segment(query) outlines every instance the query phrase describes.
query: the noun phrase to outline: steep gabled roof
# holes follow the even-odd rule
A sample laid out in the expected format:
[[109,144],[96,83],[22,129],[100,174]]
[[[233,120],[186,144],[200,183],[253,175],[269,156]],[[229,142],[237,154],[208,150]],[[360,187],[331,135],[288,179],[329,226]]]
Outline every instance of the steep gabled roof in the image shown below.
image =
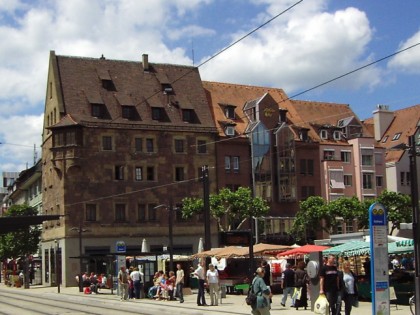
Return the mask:
[[279,104],[279,108],[284,108],[289,110],[288,116],[291,120],[294,115],[294,111],[289,109],[290,103],[286,94],[282,89],[281,89],[233,84],[203,81],[203,86],[206,92],[207,98],[211,108],[214,120],[219,123],[217,126],[220,137],[225,135],[223,127],[220,123],[224,121],[229,120],[224,113],[224,107],[228,104],[235,107],[235,114],[236,118],[233,123],[236,123],[235,129],[239,136],[243,136],[248,123],[243,111],[243,107],[245,103],[254,100],[259,99],[267,93]]
[[[64,114],[69,114],[73,117],[74,123],[85,124],[114,124],[135,126],[136,125],[159,125],[174,126],[181,130],[191,128],[197,129],[204,128],[208,131],[215,132],[216,130],[202,85],[200,75],[197,68],[188,66],[149,63],[149,68],[144,71],[142,62],[132,61],[108,60],[104,58],[84,58],[64,56],[56,56],[52,53],[52,58],[56,58],[56,72],[59,79],[63,98]],[[138,114],[138,119],[130,120],[121,117],[122,110],[121,106],[134,106]],[[152,120],[152,107],[158,107],[164,109],[168,118],[164,121]],[[92,104],[105,106],[106,116],[99,118],[92,116]],[[187,108],[193,110],[196,120],[190,123],[183,121],[182,110]],[[72,123],[67,118],[57,125]]]
[[[394,111],[394,118],[380,141],[381,146],[383,146],[387,149],[386,156],[386,162],[396,162],[400,160],[404,153],[404,150],[388,150],[400,144],[408,144],[408,138],[415,133],[419,125],[420,119],[420,104],[403,109]],[[373,119],[369,119],[368,123]]]
[[309,135],[313,140],[325,143],[330,143],[328,142],[337,143],[334,141],[321,139],[318,132],[319,128],[323,127],[336,129],[344,127],[342,124],[349,125],[352,121],[363,127],[363,136],[373,136],[362,124],[348,104],[331,103],[311,101],[291,100],[291,104],[295,109],[296,113],[300,116],[301,122],[295,124],[295,126],[309,129]]

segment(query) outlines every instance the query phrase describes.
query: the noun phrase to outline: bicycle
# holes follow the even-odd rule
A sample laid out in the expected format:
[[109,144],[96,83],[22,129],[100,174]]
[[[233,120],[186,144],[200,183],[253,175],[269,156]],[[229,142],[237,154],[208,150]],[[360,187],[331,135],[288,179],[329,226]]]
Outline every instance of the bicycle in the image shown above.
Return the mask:
[[415,295],[412,295],[414,296],[410,297],[409,301],[409,305],[410,309],[412,315],[415,315]]

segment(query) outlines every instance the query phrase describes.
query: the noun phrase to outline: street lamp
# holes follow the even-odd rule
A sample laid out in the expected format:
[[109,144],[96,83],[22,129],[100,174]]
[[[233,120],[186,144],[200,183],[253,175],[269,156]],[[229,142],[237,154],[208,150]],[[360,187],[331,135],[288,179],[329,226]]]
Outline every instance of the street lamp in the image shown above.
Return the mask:
[[169,260],[170,258],[169,265],[169,270],[171,271],[175,270],[173,268],[173,209],[172,202],[170,202],[170,206],[168,207],[167,205],[163,204],[159,205],[153,208],[156,210],[160,208],[166,208],[168,212],[168,227],[169,247]]
[[80,221],[79,226],[80,227],[73,227],[69,230],[74,231],[78,231],[79,245],[79,267],[80,271],[79,276],[79,292],[83,292],[83,286],[82,271],[83,267],[82,248],[82,232],[87,232],[88,230],[82,228],[82,221]]

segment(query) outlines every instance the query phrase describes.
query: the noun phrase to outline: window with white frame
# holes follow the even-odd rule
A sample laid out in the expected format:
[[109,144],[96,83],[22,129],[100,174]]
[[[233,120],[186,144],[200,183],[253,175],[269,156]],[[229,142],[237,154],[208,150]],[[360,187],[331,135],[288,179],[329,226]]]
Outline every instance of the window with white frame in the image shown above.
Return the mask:
[[341,161],[345,162],[346,163],[350,163],[351,161],[351,151],[341,151]]
[[334,160],[335,155],[335,151],[332,149],[325,149],[323,153],[323,159],[326,160]]
[[237,172],[238,170],[239,172],[239,156],[233,156],[232,158],[233,170]]
[[373,189],[373,174],[371,173],[363,173],[363,189]]
[[333,136],[334,140],[341,140],[341,131],[336,130],[333,132]]
[[227,171],[231,169],[231,161],[230,156],[225,156],[225,170],[227,170]]
[[142,181],[143,179],[143,168],[141,166],[137,166],[136,168],[135,166],[135,180],[138,181]]
[[320,131],[320,138],[324,140],[328,138],[328,134],[327,130],[323,129],[321,130]]

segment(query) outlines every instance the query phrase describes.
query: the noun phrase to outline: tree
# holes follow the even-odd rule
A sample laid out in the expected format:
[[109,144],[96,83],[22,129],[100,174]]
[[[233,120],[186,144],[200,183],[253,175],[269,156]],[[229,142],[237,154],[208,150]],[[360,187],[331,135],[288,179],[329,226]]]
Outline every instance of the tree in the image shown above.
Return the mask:
[[[324,230],[328,232],[330,224],[330,219],[328,215],[326,202],[322,197],[318,196],[311,196],[305,200],[300,202],[300,208],[296,215],[296,218],[291,229],[291,233],[298,241],[303,239],[306,240],[308,236],[315,236],[316,232]],[[323,219],[325,219],[326,225],[321,224]]]
[[389,221],[392,225],[389,233],[392,235],[393,231],[400,226],[400,223],[405,222],[412,222],[412,213],[411,196],[395,192],[385,190],[381,194],[376,201],[382,204],[387,210],[388,223]]
[[[0,235],[0,257],[13,259],[22,258],[34,253],[38,250],[41,234],[41,229],[37,226],[31,226],[26,229],[22,229],[18,231]],[[12,217],[13,216],[28,216],[37,215],[37,210],[34,208],[27,205],[13,205],[5,212],[4,216]]]
[[[250,188],[244,187],[240,187],[235,191],[225,188],[221,189],[218,194],[211,194],[209,200],[211,216],[217,221],[219,231],[228,231],[241,228],[242,224],[248,219],[253,216],[255,217],[262,216],[268,213],[269,207],[266,201],[259,197],[253,197]],[[189,218],[195,214],[199,214],[203,212],[204,204],[203,199],[197,198],[191,198],[187,197],[182,200],[182,216],[185,218]]]
[[336,226],[338,218],[342,218],[345,221],[355,220],[358,222],[358,226],[360,226],[359,222],[364,220],[365,214],[365,209],[363,204],[359,200],[356,196],[351,197],[342,197],[332,201],[327,205],[327,211],[329,215],[330,219],[330,227]]

